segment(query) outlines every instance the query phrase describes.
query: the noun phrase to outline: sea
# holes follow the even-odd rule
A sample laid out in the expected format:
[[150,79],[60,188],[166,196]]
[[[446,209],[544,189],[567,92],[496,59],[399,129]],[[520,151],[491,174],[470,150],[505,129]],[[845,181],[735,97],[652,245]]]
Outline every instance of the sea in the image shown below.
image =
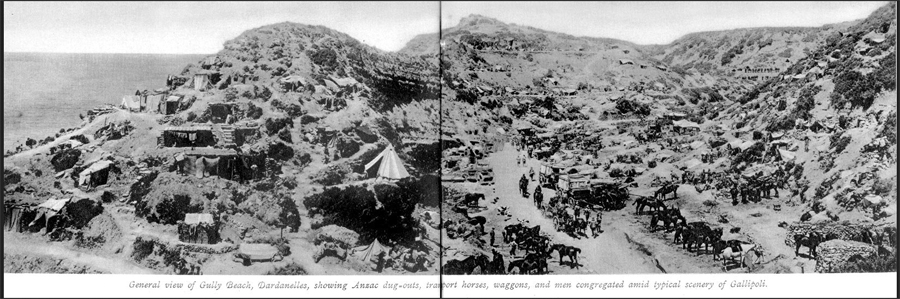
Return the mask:
[[82,124],[78,114],[86,114],[87,110],[106,104],[119,105],[123,96],[134,94],[136,90],[153,89],[165,87],[166,75],[178,74],[190,63],[197,64],[206,54],[175,55],[171,54],[79,54],[57,53],[5,53],[3,80],[3,151],[11,150],[29,138],[40,140],[58,133],[60,129],[76,127]]

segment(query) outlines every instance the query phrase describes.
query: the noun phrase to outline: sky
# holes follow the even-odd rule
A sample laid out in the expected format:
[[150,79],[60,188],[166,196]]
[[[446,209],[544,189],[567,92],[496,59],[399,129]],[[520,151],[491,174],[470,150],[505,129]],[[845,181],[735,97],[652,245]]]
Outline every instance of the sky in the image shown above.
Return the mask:
[[495,18],[506,23],[512,23],[579,36],[615,38],[641,44],[667,44],[689,33],[755,27],[810,26],[819,26],[864,18],[888,2],[877,2],[448,2],[441,2],[441,28],[455,27],[463,17],[474,14]]
[[285,21],[324,26],[343,32],[365,43],[386,51],[397,51],[418,34],[435,33],[440,29],[455,26],[463,16],[478,14],[496,18],[502,21],[580,36],[617,38],[641,44],[665,44],[691,32],[753,27],[786,26],[817,26],[863,18],[887,2],[582,2],[433,2],[175,2],[165,3],[143,2],[4,2],[4,52],[119,53],[184,54],[211,54],[220,50],[224,42],[249,29]]
[[416,35],[438,32],[440,11],[438,2],[243,2],[174,2],[162,3],[140,2],[64,2],[3,2],[4,35],[4,52],[108,53],[193,54],[211,54],[221,50],[224,42],[249,29],[285,21],[324,26],[343,32],[367,44],[386,51],[397,51]]

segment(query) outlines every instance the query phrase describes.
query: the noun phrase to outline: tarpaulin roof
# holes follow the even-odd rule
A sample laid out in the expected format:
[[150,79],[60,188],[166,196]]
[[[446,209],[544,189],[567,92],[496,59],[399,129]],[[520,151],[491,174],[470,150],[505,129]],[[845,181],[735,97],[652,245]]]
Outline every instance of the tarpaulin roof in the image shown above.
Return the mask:
[[283,81],[281,82],[290,83],[300,83],[304,85],[306,84],[306,82],[305,78],[302,77],[297,75],[291,75],[280,79]]
[[700,125],[694,122],[683,120],[673,121],[673,125],[680,127],[687,127],[700,128]]
[[745,141],[747,142],[743,142],[739,147],[742,151],[747,149],[752,146],[756,144],[756,141]]
[[182,97],[180,96],[174,96],[174,95],[166,98],[166,101],[169,102],[176,102],[180,101]]
[[250,244],[244,243],[240,245],[238,251],[242,254],[249,256],[250,259],[268,259],[274,257],[278,253],[278,249],[273,246],[269,244]]
[[775,132],[771,134],[771,137],[774,138],[779,138],[783,136],[784,136],[784,132]]
[[377,173],[376,177],[381,178],[381,177],[398,180],[410,176],[399,157],[394,150],[393,145],[387,145],[389,146],[371,161],[365,165],[365,171],[367,172],[374,166],[378,165]]
[[181,126],[179,127],[173,126],[169,127],[165,127],[164,131],[174,131],[185,132],[204,131],[210,131],[212,130],[210,126]]
[[326,87],[333,91],[333,92],[337,92],[340,91],[340,88],[336,83],[329,79],[324,79]]
[[341,78],[337,78],[331,77],[331,78],[337,85],[342,86],[351,86],[359,83],[352,77]]
[[728,142],[728,144],[732,147],[736,147],[734,148],[741,146],[741,145],[743,142],[743,140],[739,139],[733,139],[733,140]]
[[884,201],[883,197],[876,195],[867,195],[865,198],[865,200],[873,204],[878,204],[883,202]]
[[101,160],[93,164],[81,172],[80,175],[83,176],[102,170],[108,168],[111,164],[112,166],[113,162],[108,160]]
[[45,202],[38,205],[38,208],[42,208],[47,209],[54,212],[60,212],[70,200],[70,198],[58,199],[54,198],[50,198],[45,201]]
[[796,153],[790,151],[779,149],[778,149],[780,156],[781,154],[782,159],[786,161],[791,160],[792,160],[796,157]]
[[189,224],[198,224],[202,223],[213,224],[214,222],[212,214],[208,213],[186,213],[185,216],[184,223]]

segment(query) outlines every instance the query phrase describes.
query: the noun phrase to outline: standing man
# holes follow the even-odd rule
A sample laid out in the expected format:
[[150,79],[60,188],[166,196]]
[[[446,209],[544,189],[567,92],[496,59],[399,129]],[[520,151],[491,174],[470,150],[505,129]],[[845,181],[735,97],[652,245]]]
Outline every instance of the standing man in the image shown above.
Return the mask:
[[493,247],[495,246],[495,230],[496,229],[492,228],[490,234],[490,246]]

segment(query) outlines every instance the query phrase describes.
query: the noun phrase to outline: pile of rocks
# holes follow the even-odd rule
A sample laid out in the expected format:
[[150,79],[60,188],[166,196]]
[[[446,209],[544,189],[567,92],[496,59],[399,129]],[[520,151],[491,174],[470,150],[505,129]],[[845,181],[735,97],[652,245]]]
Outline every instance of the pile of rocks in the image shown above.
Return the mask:
[[817,248],[816,267],[816,272],[825,273],[832,273],[838,270],[845,263],[854,262],[854,260],[871,258],[876,254],[876,250],[874,246],[862,242],[839,240],[831,240],[820,244]]
[[785,238],[785,244],[793,248],[794,246],[794,235],[806,235],[813,230],[818,233],[826,240],[842,240],[866,242],[871,242],[869,235],[869,231],[876,227],[870,223],[854,223],[842,222],[825,221],[812,223],[794,222],[788,226],[788,232]]

